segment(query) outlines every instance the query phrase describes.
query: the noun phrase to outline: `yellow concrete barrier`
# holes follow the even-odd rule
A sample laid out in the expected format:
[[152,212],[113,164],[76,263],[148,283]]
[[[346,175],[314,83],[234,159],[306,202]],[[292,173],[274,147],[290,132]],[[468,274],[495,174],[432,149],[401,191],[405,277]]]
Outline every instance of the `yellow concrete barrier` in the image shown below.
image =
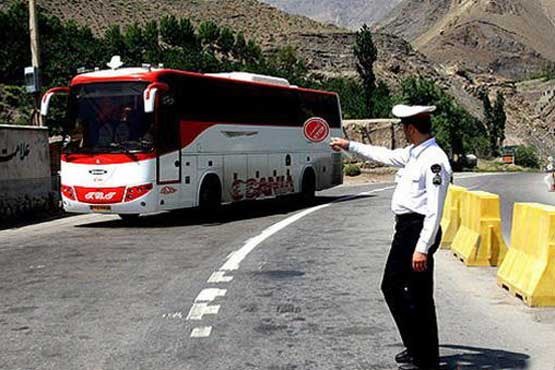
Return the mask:
[[528,306],[555,306],[555,207],[531,203],[517,203],[514,207],[511,235],[511,247],[498,271],[497,278],[498,284],[525,302]]
[[500,200],[498,195],[480,191],[469,191],[461,194],[460,203],[460,214],[461,224],[455,236],[451,246],[454,255],[468,266],[497,266],[502,262],[507,250],[501,231]]
[[468,190],[463,187],[452,185],[450,185],[448,191],[445,202],[441,224],[442,232],[443,232],[441,244],[441,249],[449,249],[460,226],[460,199],[462,194]]

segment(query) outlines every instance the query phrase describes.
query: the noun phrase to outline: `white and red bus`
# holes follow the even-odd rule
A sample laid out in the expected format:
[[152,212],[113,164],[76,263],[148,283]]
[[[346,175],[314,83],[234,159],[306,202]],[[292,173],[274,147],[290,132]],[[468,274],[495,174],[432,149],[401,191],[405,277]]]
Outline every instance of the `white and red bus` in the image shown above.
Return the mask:
[[63,151],[61,167],[61,191],[65,211],[75,213],[113,213],[130,219],[138,215],[199,206],[210,210],[222,204],[246,200],[262,199],[291,194],[299,194],[308,199],[317,191],[341,184],[343,180],[341,156],[328,148],[328,137],[343,135],[340,105],[337,94],[292,86],[284,79],[243,73],[233,73],[209,75],[175,70],[145,68],[115,69],[85,73],[75,76],[69,86],[49,90],[43,97],[41,113],[46,116],[51,97],[55,94],[68,94],[67,130],[72,133],[72,140]]

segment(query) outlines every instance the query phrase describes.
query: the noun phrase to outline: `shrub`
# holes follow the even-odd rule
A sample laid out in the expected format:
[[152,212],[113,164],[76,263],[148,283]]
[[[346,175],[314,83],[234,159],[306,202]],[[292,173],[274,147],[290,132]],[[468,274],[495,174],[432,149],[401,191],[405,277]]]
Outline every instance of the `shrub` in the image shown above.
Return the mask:
[[532,168],[540,168],[540,160],[536,149],[532,146],[521,145],[516,148],[515,155],[515,164],[520,166]]
[[347,164],[346,166],[345,164],[344,171],[345,175],[349,177],[353,177],[357,176],[361,174],[361,170],[359,166],[356,164]]

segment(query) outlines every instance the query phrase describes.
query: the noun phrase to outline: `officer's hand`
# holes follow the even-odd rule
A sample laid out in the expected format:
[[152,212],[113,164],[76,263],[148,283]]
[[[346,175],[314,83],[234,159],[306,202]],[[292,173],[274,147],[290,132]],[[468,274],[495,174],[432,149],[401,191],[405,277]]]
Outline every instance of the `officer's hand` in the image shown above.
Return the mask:
[[415,272],[423,272],[427,270],[427,261],[428,257],[426,254],[415,251],[413,255],[412,267]]
[[341,138],[332,138],[330,143],[330,147],[335,151],[339,152],[341,150],[348,150],[349,146],[349,141]]

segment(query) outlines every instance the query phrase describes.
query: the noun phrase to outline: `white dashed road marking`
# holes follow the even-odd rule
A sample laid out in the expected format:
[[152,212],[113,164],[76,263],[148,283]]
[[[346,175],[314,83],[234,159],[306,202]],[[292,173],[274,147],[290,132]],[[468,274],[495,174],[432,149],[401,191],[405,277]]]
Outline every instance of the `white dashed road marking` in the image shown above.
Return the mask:
[[[258,235],[248,240],[240,249],[229,254],[226,261],[219,270],[214,272],[210,277],[207,282],[211,284],[224,283],[232,282],[233,276],[226,276],[226,273],[238,270],[242,261],[261,243],[278,232],[299,220],[315,212],[328,207],[334,203],[393,189],[394,185],[387,187],[360,193],[356,195],[342,197],[332,202],[307,209],[285,219],[271,226],[264,230]],[[218,297],[223,297],[226,293],[226,289],[204,289],[195,300],[195,302],[191,308],[186,320],[202,320],[204,315],[216,315],[219,311],[220,305],[209,305],[205,302],[211,302]],[[198,327],[193,329],[190,336],[194,338],[208,337],[211,333],[213,327]]]
[[204,315],[214,315],[218,313],[221,305],[212,305],[210,306],[206,303],[194,303],[191,308],[187,317],[186,320],[202,320]]
[[205,289],[199,293],[199,294],[195,300],[195,302],[210,302],[214,300],[218,297],[226,296],[225,295],[227,290],[223,289],[218,289],[213,288],[209,289]]
[[161,317],[166,318],[177,319],[182,319],[183,316],[181,312],[174,312],[176,313],[165,314]]
[[192,331],[190,336],[193,338],[204,338],[210,336],[212,329],[212,327],[210,326],[208,327],[204,327],[194,328]]
[[210,277],[207,282],[216,284],[219,283],[227,283],[232,281],[234,277],[230,276],[225,276],[225,271],[215,271]]

